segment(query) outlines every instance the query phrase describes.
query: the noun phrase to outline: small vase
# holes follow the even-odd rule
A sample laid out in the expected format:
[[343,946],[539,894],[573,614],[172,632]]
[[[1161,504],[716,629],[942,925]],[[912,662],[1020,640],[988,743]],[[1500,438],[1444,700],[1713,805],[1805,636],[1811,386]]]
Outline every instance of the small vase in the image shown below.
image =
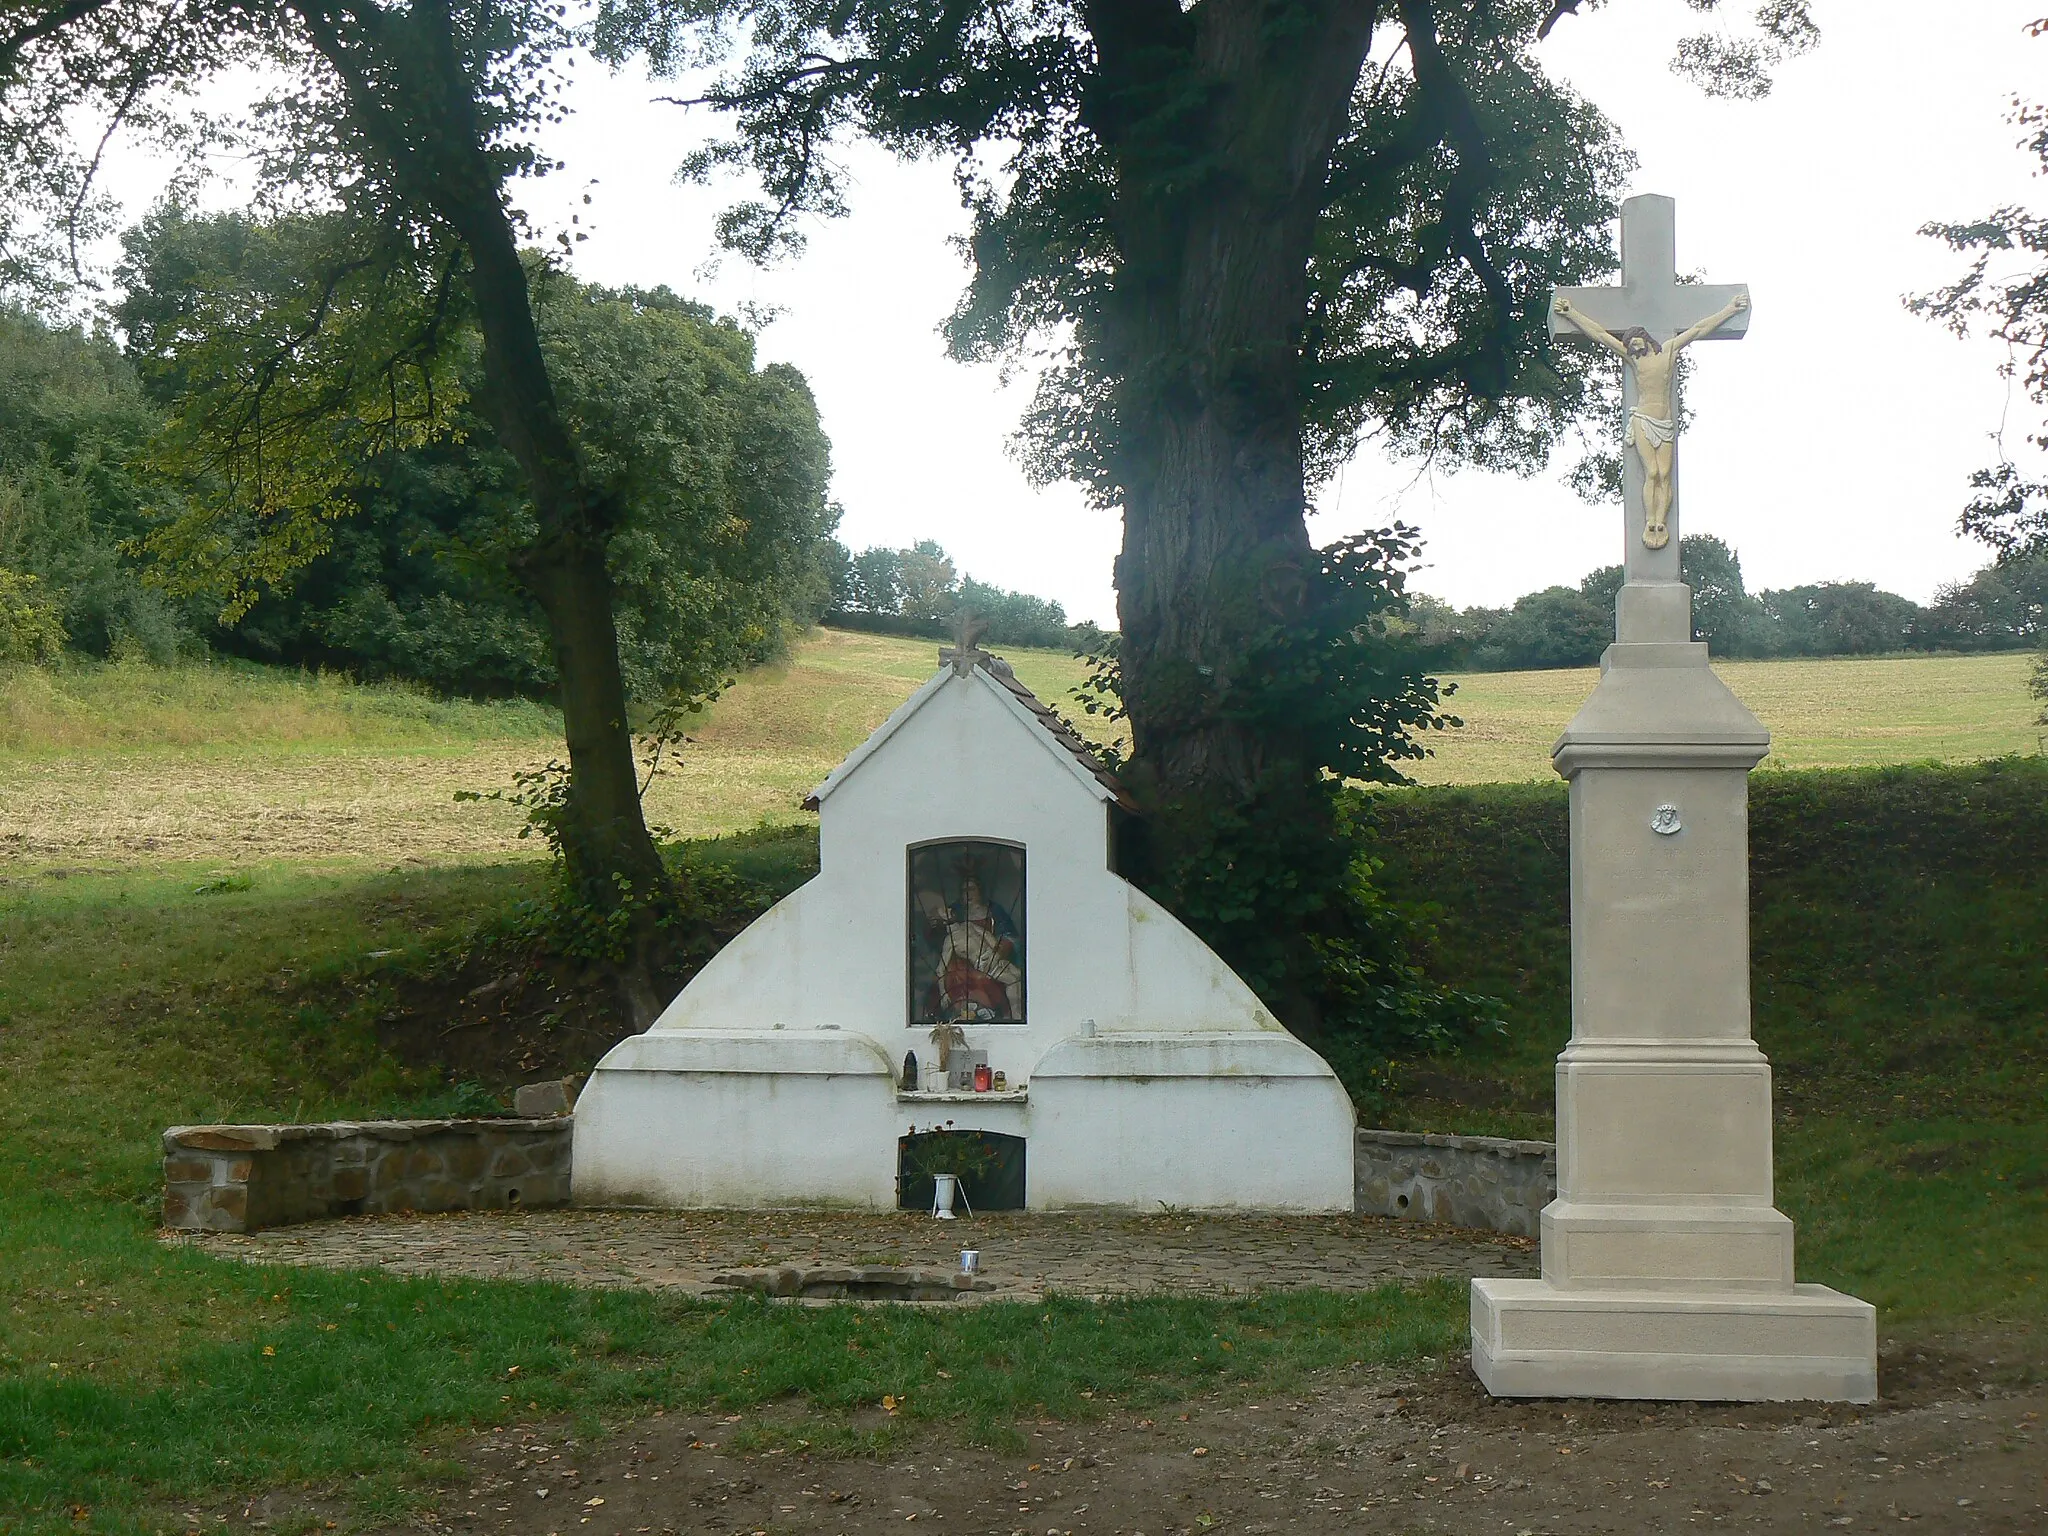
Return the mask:
[[951,1173],[936,1173],[934,1177],[934,1197],[932,1214],[936,1219],[949,1220],[956,1219],[953,1208],[958,1194],[958,1176]]

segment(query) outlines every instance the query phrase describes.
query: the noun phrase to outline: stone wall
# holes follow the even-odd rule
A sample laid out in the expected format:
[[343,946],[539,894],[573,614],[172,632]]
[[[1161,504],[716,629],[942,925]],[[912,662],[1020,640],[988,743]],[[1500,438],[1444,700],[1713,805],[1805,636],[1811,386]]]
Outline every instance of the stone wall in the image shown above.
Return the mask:
[[566,1205],[570,1196],[571,1117],[538,1119],[479,1119],[357,1122],[305,1125],[219,1125],[170,1128],[164,1135],[165,1225],[170,1228],[239,1232],[346,1215]]
[[1357,1212],[1537,1237],[1539,1213],[1556,1195],[1556,1156],[1553,1144],[1492,1138],[1431,1135],[1360,1128],[1356,1133],[1354,1169]]

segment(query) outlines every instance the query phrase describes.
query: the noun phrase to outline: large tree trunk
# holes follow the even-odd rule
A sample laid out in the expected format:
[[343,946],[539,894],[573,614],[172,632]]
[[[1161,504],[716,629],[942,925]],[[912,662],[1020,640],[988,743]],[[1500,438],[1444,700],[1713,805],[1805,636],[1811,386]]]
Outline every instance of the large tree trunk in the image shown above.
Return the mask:
[[[1126,704],[1132,719],[1135,773],[1156,799],[1243,799],[1276,769],[1299,779],[1295,744],[1217,707],[1236,687],[1256,635],[1300,616],[1314,557],[1305,526],[1300,365],[1312,242],[1329,166],[1380,8],[1360,0],[1305,0],[1286,8],[1264,0],[1210,0],[1190,17],[1157,3],[1101,1],[1090,9],[1103,81],[1092,123],[1118,160],[1120,270],[1112,329],[1125,495],[1125,537],[1117,571]],[[1189,79],[1182,94],[1210,104],[1166,128],[1156,107],[1161,57],[1176,54]],[[1190,182],[1183,166],[1209,168]]]
[[673,895],[670,878],[642,815],[605,550],[622,511],[589,477],[559,405],[538,336],[530,287],[498,172],[486,151],[471,79],[457,51],[447,0],[417,0],[402,16],[378,6],[303,0],[315,41],[345,81],[353,117],[409,202],[444,221],[467,248],[483,349],[483,409],[527,480],[539,527],[538,538],[511,561],[514,573],[536,599],[550,625],[572,779],[558,831],[569,877],[581,900],[603,912],[630,901],[634,911],[629,952],[620,980],[637,1028],[651,1024],[661,1008],[655,977],[659,918]]
[[[1282,722],[1245,716],[1262,646],[1303,618],[1317,561],[1307,533],[1300,389],[1310,252],[1330,161],[1370,42],[1378,6],[1353,0],[1310,0],[1284,8],[1263,0],[1210,0],[1192,15],[1153,0],[1100,0],[1090,8],[1103,84],[1090,105],[1091,125],[1117,158],[1119,270],[1100,367],[1117,380],[1118,475],[1124,488],[1125,536],[1117,568],[1124,701],[1133,731],[1132,787],[1149,814],[1131,859],[1135,870],[1243,963],[1258,946],[1269,999],[1296,1028],[1315,1029],[1315,1007],[1298,985],[1308,966],[1305,937],[1231,933],[1231,919],[1203,917],[1246,902],[1249,883],[1287,873],[1248,869],[1281,828],[1290,847],[1331,837],[1329,804],[1314,746]],[[1177,57],[1180,98],[1205,104],[1174,119],[1159,111],[1161,60]]]

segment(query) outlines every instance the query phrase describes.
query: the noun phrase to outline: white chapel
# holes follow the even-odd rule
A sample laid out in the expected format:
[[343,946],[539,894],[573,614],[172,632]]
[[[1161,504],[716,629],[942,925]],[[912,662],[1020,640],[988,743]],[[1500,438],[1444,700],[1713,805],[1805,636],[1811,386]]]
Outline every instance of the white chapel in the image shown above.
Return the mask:
[[929,1132],[976,1132],[1001,1151],[1010,1205],[1339,1211],[1353,1208],[1352,1106],[1337,1078],[1194,933],[1112,869],[1112,831],[1122,792],[1077,736],[994,656],[964,637],[922,686],[808,797],[820,817],[821,871],[724,947],[646,1032],[619,1043],[599,1063],[577,1102],[572,1166],[578,1204],[671,1207],[896,1207],[906,1199],[904,1147]]

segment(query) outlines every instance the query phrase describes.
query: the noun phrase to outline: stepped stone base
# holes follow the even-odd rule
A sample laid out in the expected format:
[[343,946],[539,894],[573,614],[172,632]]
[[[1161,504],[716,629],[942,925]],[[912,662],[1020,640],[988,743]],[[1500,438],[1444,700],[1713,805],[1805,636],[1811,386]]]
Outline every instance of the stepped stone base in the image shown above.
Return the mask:
[[1472,1282],[1471,1340],[1474,1371],[1493,1396],[1712,1401],[1875,1401],[1877,1394],[1874,1307],[1820,1285],[1798,1284],[1785,1291],[1562,1290],[1541,1280],[1481,1279]]

